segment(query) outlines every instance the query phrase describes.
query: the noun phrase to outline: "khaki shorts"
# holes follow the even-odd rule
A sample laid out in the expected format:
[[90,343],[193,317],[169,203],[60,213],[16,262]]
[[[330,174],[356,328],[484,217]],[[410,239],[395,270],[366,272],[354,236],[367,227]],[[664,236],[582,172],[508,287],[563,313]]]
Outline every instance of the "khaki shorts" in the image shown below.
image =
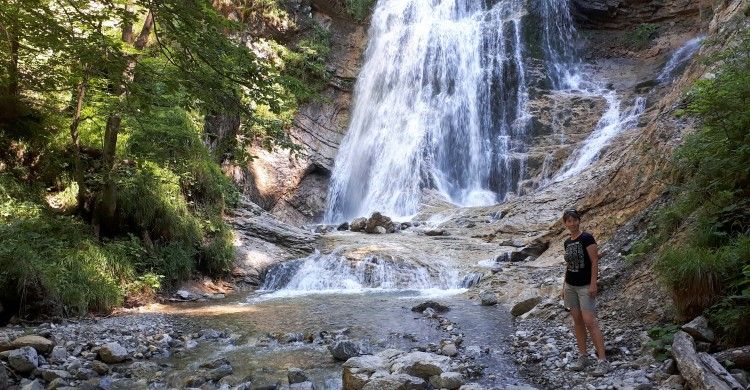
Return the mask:
[[565,306],[571,309],[579,309],[594,312],[596,311],[595,298],[589,295],[589,285],[581,286],[573,286],[565,283],[565,295],[564,300]]

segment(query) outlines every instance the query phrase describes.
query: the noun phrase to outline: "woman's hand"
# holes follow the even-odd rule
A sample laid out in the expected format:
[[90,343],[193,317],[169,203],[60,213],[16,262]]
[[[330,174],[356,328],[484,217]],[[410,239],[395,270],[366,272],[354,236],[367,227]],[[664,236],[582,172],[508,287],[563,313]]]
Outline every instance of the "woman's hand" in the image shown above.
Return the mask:
[[591,298],[595,297],[598,291],[597,285],[596,283],[592,283],[589,287],[589,294]]

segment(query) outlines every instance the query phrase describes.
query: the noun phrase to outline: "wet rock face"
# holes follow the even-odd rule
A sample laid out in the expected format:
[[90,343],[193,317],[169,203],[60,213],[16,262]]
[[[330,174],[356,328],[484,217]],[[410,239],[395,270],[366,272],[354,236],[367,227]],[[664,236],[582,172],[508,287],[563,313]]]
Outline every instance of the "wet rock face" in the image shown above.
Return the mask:
[[700,11],[701,2],[688,0],[573,0],[570,2],[572,16],[578,25],[585,28],[597,28],[620,29],[644,23],[651,23],[673,18],[697,16]]

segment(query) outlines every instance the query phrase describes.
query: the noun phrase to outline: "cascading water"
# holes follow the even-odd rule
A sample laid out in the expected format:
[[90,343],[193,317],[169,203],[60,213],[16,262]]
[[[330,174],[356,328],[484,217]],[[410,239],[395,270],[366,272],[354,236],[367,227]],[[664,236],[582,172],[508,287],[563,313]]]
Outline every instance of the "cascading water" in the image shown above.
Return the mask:
[[[621,103],[615,92],[604,88],[601,83],[585,75],[574,45],[576,34],[566,0],[379,0],[371,20],[370,41],[356,86],[354,108],[349,129],[340,147],[330,184],[325,222],[333,223],[379,211],[391,216],[408,216],[417,212],[423,188],[435,188],[453,203],[464,206],[486,205],[505,200],[508,195],[517,192],[521,181],[526,179],[526,156],[531,138],[529,104],[530,78],[527,70],[534,59],[543,59],[546,89],[605,96],[608,108],[590,138],[576,155],[571,157],[552,180],[556,181],[579,172],[594,160],[609,140],[640,114],[642,100],[624,114],[619,111]],[[542,33],[524,38],[525,25]],[[533,7],[538,23],[527,19]]]
[[374,291],[390,291],[413,290],[431,293],[449,294],[459,292],[466,286],[467,281],[460,278],[458,271],[444,263],[432,261],[428,264],[402,259],[395,259],[388,256],[368,256],[360,260],[352,260],[336,252],[329,254],[316,253],[305,258],[281,263],[269,269],[266,273],[261,290],[265,292],[272,292],[263,298],[329,293],[354,293]]
[[521,176],[528,118],[527,109],[528,96],[520,21],[525,12],[522,0],[502,1],[488,8],[484,1],[462,0],[380,0],[371,19],[370,42],[355,91],[356,96],[350,128],[341,146],[332,176],[326,218],[329,223],[377,211],[396,216],[410,215],[416,211],[424,187],[434,187],[459,205],[478,205],[494,203],[515,190]]
[[700,48],[702,43],[705,38],[704,36],[699,36],[688,41],[674,53],[665,65],[662,71],[657,78],[657,81],[661,83],[666,83],[672,81],[676,73],[685,67],[685,66],[692,57]]

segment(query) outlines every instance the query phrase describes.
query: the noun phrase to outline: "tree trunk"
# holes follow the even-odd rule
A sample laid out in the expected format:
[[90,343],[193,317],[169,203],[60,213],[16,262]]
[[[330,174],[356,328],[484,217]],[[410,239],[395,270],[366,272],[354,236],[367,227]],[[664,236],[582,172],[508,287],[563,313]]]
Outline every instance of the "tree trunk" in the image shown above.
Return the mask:
[[742,386],[709,354],[696,352],[693,338],[684,331],[679,331],[675,334],[672,348],[672,352],[681,375],[685,378],[691,388],[697,389],[716,390],[742,390]]
[[[123,22],[121,40],[124,42],[131,44],[133,43],[133,26],[132,22],[128,19]],[[125,6],[126,13],[131,13],[133,6],[133,0],[128,0]]]
[[[94,232],[98,237],[102,234],[110,235],[117,231],[117,221],[116,216],[117,206],[116,202],[117,190],[114,178],[117,140],[121,124],[120,106],[108,116],[103,145],[103,158],[104,184],[102,192],[93,221]],[[133,80],[137,57],[133,55],[129,59],[123,72],[117,94],[122,103],[127,99],[127,87]],[[136,49],[141,50],[148,44],[148,39],[154,24],[153,12],[149,11],[140,33],[134,45]]]
[[722,363],[726,361],[732,361],[732,367],[746,370],[750,370],[750,345],[746,346],[730,349],[713,354],[713,357],[718,361]]
[[78,129],[81,119],[81,114],[84,100],[88,84],[88,74],[84,73],[83,78],[79,84],[77,90],[77,97],[73,120],[70,126],[70,133],[74,151],[74,175],[75,179],[78,184],[77,203],[77,208],[79,212],[83,209],[85,200],[85,188],[83,168],[81,158],[81,151],[78,133]]

